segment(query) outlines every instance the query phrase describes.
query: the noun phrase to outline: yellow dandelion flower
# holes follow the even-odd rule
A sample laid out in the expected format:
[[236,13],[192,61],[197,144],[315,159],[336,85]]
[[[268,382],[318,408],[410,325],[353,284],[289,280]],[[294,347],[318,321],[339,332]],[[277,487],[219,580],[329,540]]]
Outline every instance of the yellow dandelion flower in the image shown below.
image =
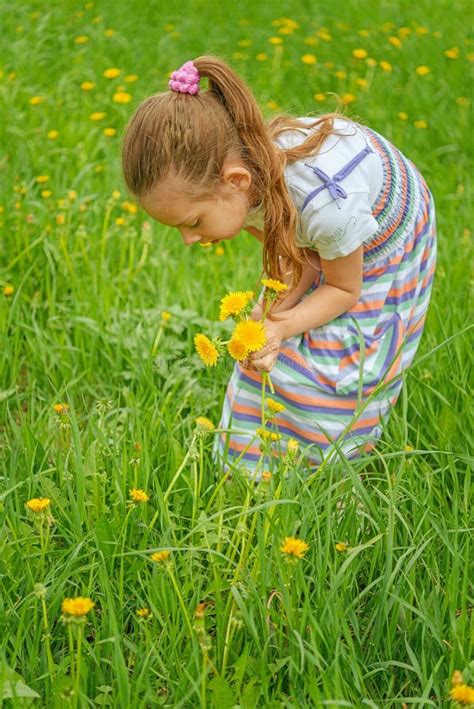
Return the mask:
[[111,28],[106,28],[108,29],[104,30],[104,36],[109,37],[113,37],[116,33],[116,31],[115,30]]
[[346,552],[348,549],[348,547],[346,543],[340,542],[335,544],[335,549],[339,552]]
[[241,341],[232,337],[227,346],[228,351],[231,356],[236,360],[241,361],[245,359],[249,353],[246,345]]
[[399,112],[398,115],[399,119],[403,121],[406,121],[408,118],[408,114],[405,112]]
[[262,52],[261,52],[256,55],[256,60],[262,62],[267,60],[268,56],[266,53]]
[[120,75],[121,71],[117,68],[109,68],[103,72],[103,77],[111,79],[116,78]]
[[122,196],[121,195],[120,191],[116,190],[115,189],[112,193],[112,198],[114,199],[118,199]]
[[58,414],[66,414],[69,409],[69,405],[65,403],[58,403],[53,406],[54,411]]
[[50,197],[52,193],[51,190],[44,190],[41,192],[41,196],[46,199]]
[[414,447],[412,445],[408,444],[407,444],[405,445],[404,446],[404,451],[407,452],[412,452],[414,451]]
[[322,28],[317,32],[317,36],[324,41],[329,42],[333,41],[332,40],[332,36],[327,29],[323,28]]
[[150,618],[152,614],[151,613],[150,609],[149,609],[145,607],[143,608],[137,609],[136,613],[137,615],[138,616],[142,618]]
[[142,489],[133,488],[129,490],[130,498],[136,503],[144,503],[149,501],[150,497],[148,493]]
[[423,119],[419,119],[421,120],[417,120],[414,122],[414,126],[417,128],[426,129],[428,126],[428,122]]
[[92,112],[94,113],[90,114],[89,118],[94,121],[98,121],[102,120],[106,117],[106,113],[104,112]]
[[51,502],[50,498],[34,498],[27,501],[26,505],[29,510],[35,513],[42,513],[50,507],[50,502]]
[[316,101],[321,102],[323,102],[327,99],[326,94],[322,93],[316,93],[313,97]]
[[371,57],[366,58],[366,62],[367,66],[372,67],[376,67],[377,65],[377,60]]
[[131,202],[127,201],[124,201],[121,206],[124,210],[131,214],[133,214],[137,213],[138,209],[137,205]]
[[8,285],[4,287],[3,292],[5,297],[11,297],[12,294],[13,296],[14,291],[14,287],[10,285]]
[[356,78],[356,83],[360,88],[364,90],[367,89],[368,85],[368,80],[362,78],[358,78],[357,80]]
[[272,110],[278,110],[279,106],[279,105],[276,101],[272,100],[269,100],[267,103],[267,107],[271,109]]
[[195,335],[194,340],[195,347],[198,354],[206,366],[215,366],[219,355],[218,351],[215,345],[208,337],[201,333]]
[[352,51],[352,54],[355,58],[360,59],[365,59],[368,55],[368,51],[362,48],[359,48]]
[[335,73],[336,78],[343,80],[347,78],[347,75],[345,71],[341,70],[337,70]]
[[117,91],[113,96],[113,101],[116,103],[122,104],[126,104],[130,102],[132,100],[132,96],[128,93],[123,91]]
[[216,255],[219,256],[223,256],[225,253],[225,251],[223,247],[221,246],[217,246],[215,250]]
[[342,104],[347,105],[354,102],[356,99],[355,95],[351,93],[346,93],[341,96]]
[[77,199],[78,195],[77,191],[73,190],[70,190],[68,193],[68,197],[70,201],[74,201]]
[[150,558],[151,558],[151,560],[157,563],[160,563],[165,561],[170,557],[171,553],[169,550],[164,550],[162,551],[153,553]]
[[212,432],[215,428],[215,427],[213,423],[209,418],[202,416],[195,418],[195,422],[197,426],[197,427],[203,431]]
[[474,688],[466,684],[459,684],[451,689],[449,694],[452,700],[462,705],[468,706],[472,706],[474,703]]
[[39,96],[35,96],[30,98],[30,104],[33,105],[38,105],[42,103],[43,103],[44,100],[43,97]]
[[311,54],[306,54],[301,57],[301,61],[305,64],[309,65],[313,65],[317,63],[317,59],[315,55]]
[[128,83],[132,83],[137,81],[139,77],[135,74],[131,74],[124,77],[124,81]]
[[420,26],[416,28],[416,34],[420,35],[421,36],[428,34],[429,32],[428,28],[427,28],[423,26]]
[[96,85],[94,82],[89,81],[85,81],[81,83],[80,88],[85,91],[89,91],[94,89]]
[[172,317],[171,313],[167,311],[162,311],[161,314],[161,318],[164,322],[168,322]]
[[398,35],[402,38],[405,38],[411,34],[412,32],[411,28],[407,27],[400,27],[398,31]]
[[39,184],[43,184],[49,181],[49,176],[45,175],[41,175],[37,177],[36,178],[36,182]]
[[395,47],[399,48],[403,45],[402,44],[401,40],[397,37],[396,36],[392,36],[388,38],[388,41]]
[[282,412],[286,410],[286,407],[282,404],[271,399],[267,399],[266,402],[268,410],[273,414],[281,413]]
[[270,482],[272,475],[271,471],[263,471],[261,477],[262,481],[265,482]]
[[232,292],[226,295],[221,299],[220,306],[220,320],[222,321],[231,316],[239,315],[253,297],[254,293],[251,291],[242,292],[241,290],[236,292]]
[[415,72],[416,70],[416,74],[420,76],[424,76],[430,73],[431,71],[429,67],[425,65],[421,65],[417,67],[416,66]]
[[279,37],[273,36],[275,37],[270,37],[268,40],[268,42],[274,45],[279,45],[283,43],[283,39],[280,37]]
[[126,219],[123,217],[117,217],[115,220],[115,224],[118,226],[122,226],[126,224]]
[[74,40],[75,44],[82,45],[87,43],[88,41],[89,43],[89,37],[85,35],[80,35],[74,38]]
[[48,130],[47,137],[50,139],[56,139],[59,135],[59,131],[53,129],[49,131]]
[[460,51],[458,47],[454,47],[452,48],[444,51],[443,54],[448,58],[452,59],[456,59],[459,57],[459,53]]
[[262,322],[249,319],[246,319],[239,322],[236,326],[232,335],[232,339],[240,340],[247,348],[249,353],[262,349],[266,342],[266,335]]
[[380,60],[379,64],[382,70],[386,72],[391,72],[392,70],[392,66],[388,61],[384,60]]
[[288,285],[276,279],[269,278],[261,279],[261,283],[267,288],[276,292],[283,292],[288,289]]
[[91,611],[95,604],[89,597],[77,597],[75,598],[65,598],[62,603],[61,608],[64,614],[77,617],[82,617]]
[[454,685],[459,685],[464,683],[462,672],[458,670],[454,670],[451,679],[451,684]]
[[287,442],[286,451],[291,455],[292,455],[296,454],[299,450],[299,443],[296,439],[292,438],[290,438]]
[[285,554],[299,558],[303,558],[306,552],[309,548],[309,545],[303,540],[292,537],[286,537],[283,541],[280,551]]
[[280,434],[261,427],[256,430],[257,435],[264,441],[271,442],[275,442],[281,440],[282,436]]

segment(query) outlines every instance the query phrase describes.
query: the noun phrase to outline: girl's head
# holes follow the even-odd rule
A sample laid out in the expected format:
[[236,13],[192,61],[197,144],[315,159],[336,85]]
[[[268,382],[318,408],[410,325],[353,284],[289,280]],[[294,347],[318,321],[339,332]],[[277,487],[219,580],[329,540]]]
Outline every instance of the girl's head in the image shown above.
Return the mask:
[[265,232],[263,248],[263,269],[269,277],[282,278],[279,255],[293,264],[293,284],[298,283],[305,260],[304,250],[297,247],[295,241],[297,214],[284,180],[284,165],[302,157],[315,153],[326,136],[332,132],[332,118],[341,114],[335,113],[319,118],[320,128],[297,148],[283,151],[273,141],[278,134],[288,129],[309,128],[290,116],[280,116],[266,123],[255,98],[243,80],[220,58],[204,54],[191,62],[201,77],[208,78],[208,90],[185,94],[174,90],[152,95],[140,104],[126,127],[122,156],[124,178],[128,189],[151,216],[164,224],[178,227],[186,244],[234,238],[239,232],[251,207],[263,202],[265,209]]

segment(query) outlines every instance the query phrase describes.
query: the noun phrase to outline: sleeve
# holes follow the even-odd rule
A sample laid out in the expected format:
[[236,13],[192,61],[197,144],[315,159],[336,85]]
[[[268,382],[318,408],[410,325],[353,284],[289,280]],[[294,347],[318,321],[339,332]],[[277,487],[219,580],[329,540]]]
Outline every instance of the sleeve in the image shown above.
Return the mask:
[[338,200],[340,209],[334,200],[319,208],[313,208],[311,202],[301,215],[301,232],[298,246],[315,249],[323,259],[330,260],[349,255],[365,242],[370,241],[377,231],[379,226],[372,213],[368,193],[356,192]]

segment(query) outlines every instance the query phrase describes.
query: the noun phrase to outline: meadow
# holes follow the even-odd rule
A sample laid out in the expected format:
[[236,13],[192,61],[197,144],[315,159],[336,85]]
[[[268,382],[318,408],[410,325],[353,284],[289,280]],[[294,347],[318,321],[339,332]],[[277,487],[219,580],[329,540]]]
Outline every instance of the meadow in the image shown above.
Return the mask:
[[[193,0],[178,10],[163,2],[0,1],[2,18],[0,197],[1,269],[0,497],[1,643],[0,700],[5,707],[325,707],[460,707],[451,689],[474,683],[472,561],[472,340],[470,298],[472,251],[472,141],[470,125],[474,40],[469,33],[470,3],[459,1],[325,4],[291,0],[285,3],[222,3]],[[127,119],[146,96],[166,89],[170,73],[184,62],[205,52],[220,55],[246,78],[267,118],[282,110],[298,116],[332,111],[340,96],[349,114],[386,136],[420,168],[436,200],[439,245],[433,298],[419,351],[379,447],[362,458],[310,471],[301,464],[256,486],[238,474],[228,483],[211,456],[214,432],[195,420],[204,416],[217,425],[232,363],[206,369],[193,349],[196,332],[219,334],[218,300],[231,290],[255,290],[261,270],[261,246],[247,233],[216,246],[184,248],[178,233],[151,221],[126,192],[120,170],[121,139]],[[296,555],[281,550],[288,536],[300,540]]]

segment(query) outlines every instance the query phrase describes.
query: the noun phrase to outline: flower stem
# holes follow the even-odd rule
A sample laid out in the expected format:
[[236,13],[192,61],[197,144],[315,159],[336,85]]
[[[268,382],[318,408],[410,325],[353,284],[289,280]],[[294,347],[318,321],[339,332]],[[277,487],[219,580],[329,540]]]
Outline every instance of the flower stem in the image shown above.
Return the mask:
[[76,706],[78,705],[80,688],[80,676],[81,658],[82,650],[83,628],[83,623],[79,623],[77,630],[77,639],[76,672],[75,695],[75,702]]
[[49,625],[47,613],[46,601],[44,596],[41,596],[41,601],[43,617],[44,637],[46,648],[46,652],[48,665],[48,669],[50,674],[50,679],[53,680],[54,678],[54,663],[51,650],[50,639]]
[[182,597],[179,587],[177,583],[174,575],[171,569],[171,566],[168,562],[166,565],[166,569],[170,578],[179,602],[181,606],[183,614],[185,618],[191,638],[194,636],[193,629],[186,606]]

